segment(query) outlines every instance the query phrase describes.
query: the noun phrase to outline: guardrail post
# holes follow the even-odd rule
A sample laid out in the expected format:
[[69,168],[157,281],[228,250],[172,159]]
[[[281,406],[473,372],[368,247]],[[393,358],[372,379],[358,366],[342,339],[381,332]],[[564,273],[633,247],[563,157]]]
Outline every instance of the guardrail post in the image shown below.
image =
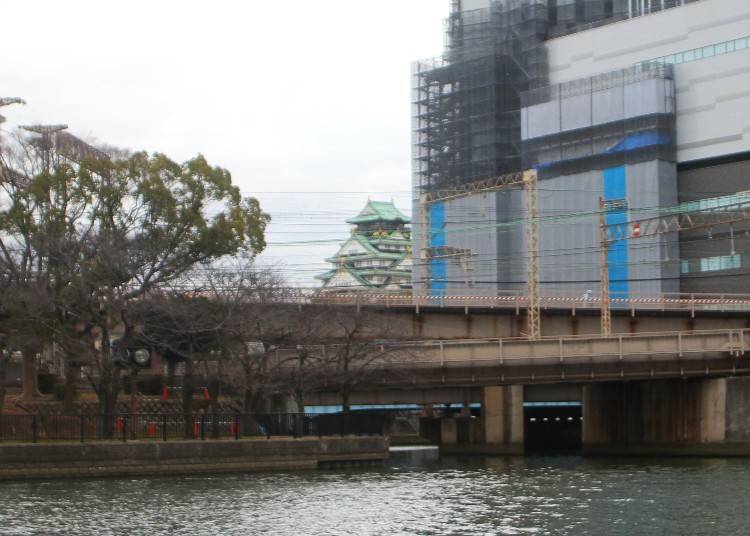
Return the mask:
[[123,415],[122,420],[122,442],[126,442],[127,438],[128,421],[128,417],[127,415]]
[[205,441],[205,415],[201,413],[200,420],[200,437],[201,441]]
[[165,443],[167,440],[167,435],[168,437],[167,430],[167,416],[163,414],[162,421],[162,439]]
[[240,432],[239,428],[240,424],[240,420],[239,415],[236,414],[234,417],[234,438],[235,440],[239,440],[240,436]]

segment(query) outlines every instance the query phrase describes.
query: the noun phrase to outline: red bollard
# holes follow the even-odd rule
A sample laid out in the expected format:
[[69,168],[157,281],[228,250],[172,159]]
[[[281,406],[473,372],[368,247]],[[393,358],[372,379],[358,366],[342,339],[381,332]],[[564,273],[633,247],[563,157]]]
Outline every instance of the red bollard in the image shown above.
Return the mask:
[[147,429],[147,435],[150,437],[155,437],[157,434],[157,427],[156,423],[149,423]]
[[204,400],[211,400],[210,394],[208,388],[204,387],[203,390],[203,394]]
[[229,423],[229,432],[230,436],[234,436],[236,435],[237,423],[233,422]]
[[115,420],[115,429],[117,432],[121,432],[123,428],[123,420],[121,417],[117,417]]
[[194,424],[193,433],[193,437],[195,438],[200,436],[200,423],[199,421],[195,421]]
[[162,396],[162,400],[168,400],[169,398],[170,392],[169,387],[165,386],[163,387]]

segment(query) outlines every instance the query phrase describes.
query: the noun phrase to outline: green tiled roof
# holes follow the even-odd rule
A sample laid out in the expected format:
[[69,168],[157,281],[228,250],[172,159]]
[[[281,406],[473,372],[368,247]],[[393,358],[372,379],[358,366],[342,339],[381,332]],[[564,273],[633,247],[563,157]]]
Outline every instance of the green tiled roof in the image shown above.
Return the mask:
[[364,210],[357,216],[348,220],[347,223],[353,224],[370,223],[380,221],[410,223],[410,219],[399,210],[395,206],[393,202],[369,201]]
[[336,270],[328,270],[330,271],[323,273],[325,274],[314,275],[315,279],[326,281],[333,277],[336,273]]
[[[342,266],[340,269],[345,271],[350,274],[353,278],[359,282],[359,284],[365,287],[369,287],[370,285],[368,281],[361,276],[359,271],[351,269],[346,266]],[[335,276],[339,272],[338,268],[322,274],[315,276],[315,278],[326,282]]]
[[325,261],[336,265],[342,258],[347,263],[354,262],[362,260],[375,259],[396,260],[400,260],[405,257],[406,253],[379,252],[375,254],[363,254],[351,255],[340,257],[332,257],[325,259]]
[[409,276],[411,272],[408,270],[402,270],[387,268],[364,268],[360,269],[349,269],[349,273],[357,274],[363,276],[371,275],[390,276]]

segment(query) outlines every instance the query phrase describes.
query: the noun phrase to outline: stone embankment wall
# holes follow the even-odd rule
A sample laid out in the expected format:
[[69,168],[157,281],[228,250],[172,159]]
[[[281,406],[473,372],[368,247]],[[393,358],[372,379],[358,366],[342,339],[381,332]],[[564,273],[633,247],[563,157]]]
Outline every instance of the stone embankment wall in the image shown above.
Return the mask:
[[0,480],[38,478],[66,478],[112,476],[141,476],[187,474],[248,472],[270,470],[298,470],[340,465],[378,463],[388,458],[389,442],[386,437],[331,437],[327,438],[282,438],[239,440],[150,442],[110,442],[75,444],[71,443],[25,444],[0,444]]

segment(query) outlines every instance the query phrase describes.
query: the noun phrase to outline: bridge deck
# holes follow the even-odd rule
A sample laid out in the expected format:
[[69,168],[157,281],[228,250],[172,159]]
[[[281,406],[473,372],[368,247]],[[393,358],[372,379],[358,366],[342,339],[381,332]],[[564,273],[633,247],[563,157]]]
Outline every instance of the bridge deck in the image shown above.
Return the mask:
[[[317,303],[340,305],[412,308],[418,312],[422,309],[440,308],[463,309],[488,309],[511,310],[517,313],[527,308],[528,302],[526,297],[517,292],[490,296],[484,295],[453,295],[439,296],[423,294],[411,294],[407,295],[366,293],[318,295],[309,299]],[[655,297],[612,298],[611,303],[612,311],[630,311],[634,316],[637,311],[685,312],[694,316],[698,312],[709,312],[722,313],[750,311],[750,294],[666,294]],[[568,310],[574,314],[578,311],[599,311],[601,307],[599,297],[573,296],[541,296],[540,301],[541,309]]]
[[605,337],[579,336],[545,337],[538,340],[518,339],[495,339],[444,341],[424,341],[407,344],[399,356],[382,365],[382,383],[394,387],[399,384],[424,385],[493,385],[513,383],[602,381],[603,380],[725,375],[750,373],[748,354],[750,347],[750,329],[728,329],[724,330],[622,334]]

